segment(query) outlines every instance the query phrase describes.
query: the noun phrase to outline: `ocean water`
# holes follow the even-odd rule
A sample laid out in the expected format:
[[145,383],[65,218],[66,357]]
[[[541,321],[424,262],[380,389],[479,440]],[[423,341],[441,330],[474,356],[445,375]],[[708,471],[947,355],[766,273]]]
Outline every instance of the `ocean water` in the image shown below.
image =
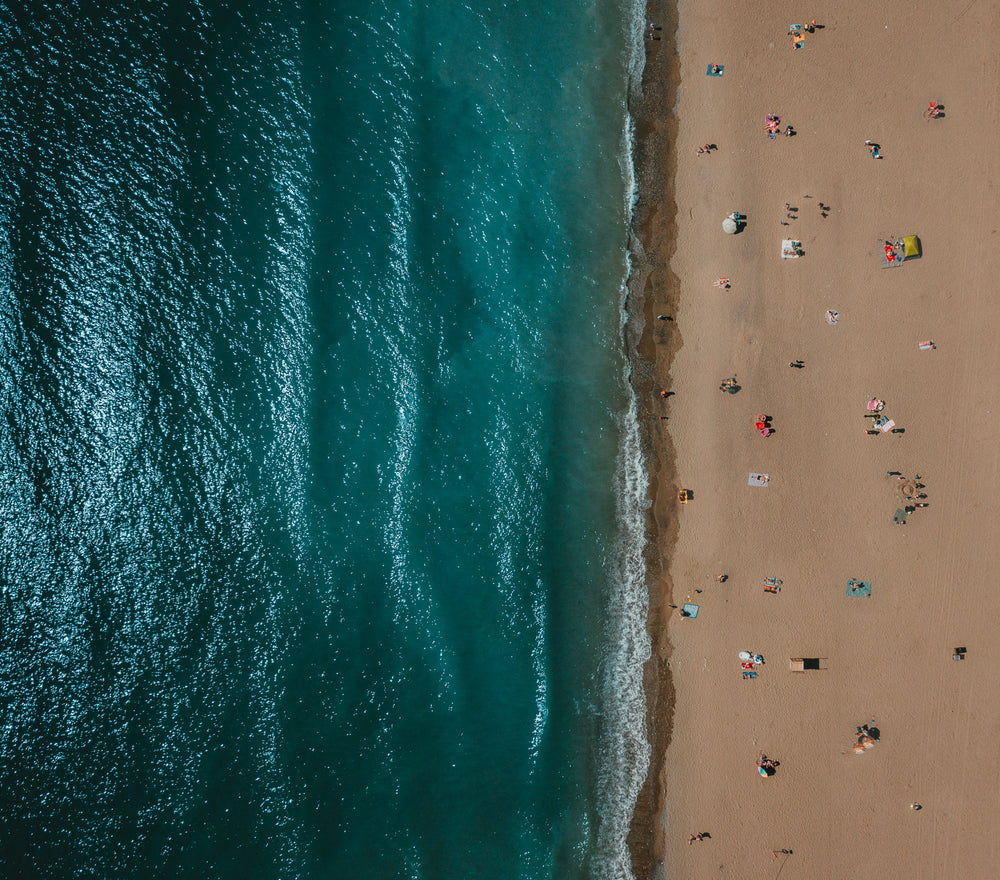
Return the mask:
[[121,5],[81,1],[0,6],[0,527],[0,693],[0,873],[9,878],[627,878],[627,822],[647,761],[641,688],[646,590],[641,553],[646,482],[621,336],[632,181],[626,99],[642,65],[642,7],[622,1],[534,4],[279,3],[153,2]]

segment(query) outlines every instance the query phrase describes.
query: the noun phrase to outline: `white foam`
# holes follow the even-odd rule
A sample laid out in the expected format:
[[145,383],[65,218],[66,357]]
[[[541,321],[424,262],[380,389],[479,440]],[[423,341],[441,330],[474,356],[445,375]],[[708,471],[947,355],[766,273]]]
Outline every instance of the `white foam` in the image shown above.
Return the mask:
[[[618,533],[609,594],[607,642],[609,646],[602,671],[602,721],[598,807],[600,817],[594,875],[602,880],[633,880],[628,836],[637,799],[650,766],[651,747],[647,737],[644,668],[652,653],[647,624],[649,597],[644,556],[649,477],[642,451],[637,399],[629,381],[631,365],[626,361],[623,366],[623,384],[627,394],[627,407],[621,419],[619,449],[615,475]],[[628,89],[630,102],[640,98],[645,56],[645,2],[633,0],[624,9],[626,24]],[[630,229],[638,193],[634,161],[634,120],[626,110],[619,159],[624,185],[624,215]],[[641,253],[641,244],[630,232],[630,249],[625,256],[624,276],[620,288],[622,342],[629,338],[627,301],[632,251]]]
[[608,651],[603,668],[603,727],[600,747],[599,812],[601,819],[597,841],[596,876],[616,880],[633,880],[627,839],[635,804],[649,767],[651,750],[646,735],[646,702],[643,677],[644,665],[651,655],[651,645],[647,630],[648,596],[644,558],[648,476],[642,453],[636,396],[630,391],[628,407],[621,424],[621,441],[615,478],[619,535],[615,554],[608,608]]

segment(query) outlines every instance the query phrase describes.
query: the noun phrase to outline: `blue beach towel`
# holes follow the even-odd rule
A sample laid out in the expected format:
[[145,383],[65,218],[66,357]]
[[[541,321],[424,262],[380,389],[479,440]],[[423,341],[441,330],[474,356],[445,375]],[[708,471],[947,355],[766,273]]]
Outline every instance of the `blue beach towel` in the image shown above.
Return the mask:
[[709,76],[716,76],[720,77],[723,75],[724,67],[723,65],[718,65],[718,69],[716,73],[712,71],[713,64],[710,63],[707,67],[706,74]]
[[870,597],[872,588],[871,583],[867,582],[857,581],[852,579],[848,581],[847,594],[850,597]]

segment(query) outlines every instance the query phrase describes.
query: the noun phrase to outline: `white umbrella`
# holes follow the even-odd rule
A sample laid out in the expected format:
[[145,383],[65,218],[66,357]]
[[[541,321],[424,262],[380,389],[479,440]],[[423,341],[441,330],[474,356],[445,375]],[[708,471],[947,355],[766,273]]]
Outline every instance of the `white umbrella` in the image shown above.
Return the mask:
[[727,217],[723,220],[722,227],[724,232],[730,234],[735,234],[738,229],[738,224],[732,217]]

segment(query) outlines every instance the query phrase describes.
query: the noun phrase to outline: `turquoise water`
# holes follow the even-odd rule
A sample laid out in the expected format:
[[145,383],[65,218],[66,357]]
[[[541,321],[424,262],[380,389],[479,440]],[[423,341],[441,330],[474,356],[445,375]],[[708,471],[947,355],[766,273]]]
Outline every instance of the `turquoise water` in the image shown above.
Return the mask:
[[411,7],[395,2],[365,4],[144,4],[125,13],[98,4],[6,6],[0,11],[0,128],[6,148],[0,159],[0,306],[3,595],[0,862],[7,877],[626,878],[624,833],[646,759],[641,698],[645,596],[641,551],[645,482],[621,336],[631,180],[625,97],[641,56],[642,12],[621,3]]

